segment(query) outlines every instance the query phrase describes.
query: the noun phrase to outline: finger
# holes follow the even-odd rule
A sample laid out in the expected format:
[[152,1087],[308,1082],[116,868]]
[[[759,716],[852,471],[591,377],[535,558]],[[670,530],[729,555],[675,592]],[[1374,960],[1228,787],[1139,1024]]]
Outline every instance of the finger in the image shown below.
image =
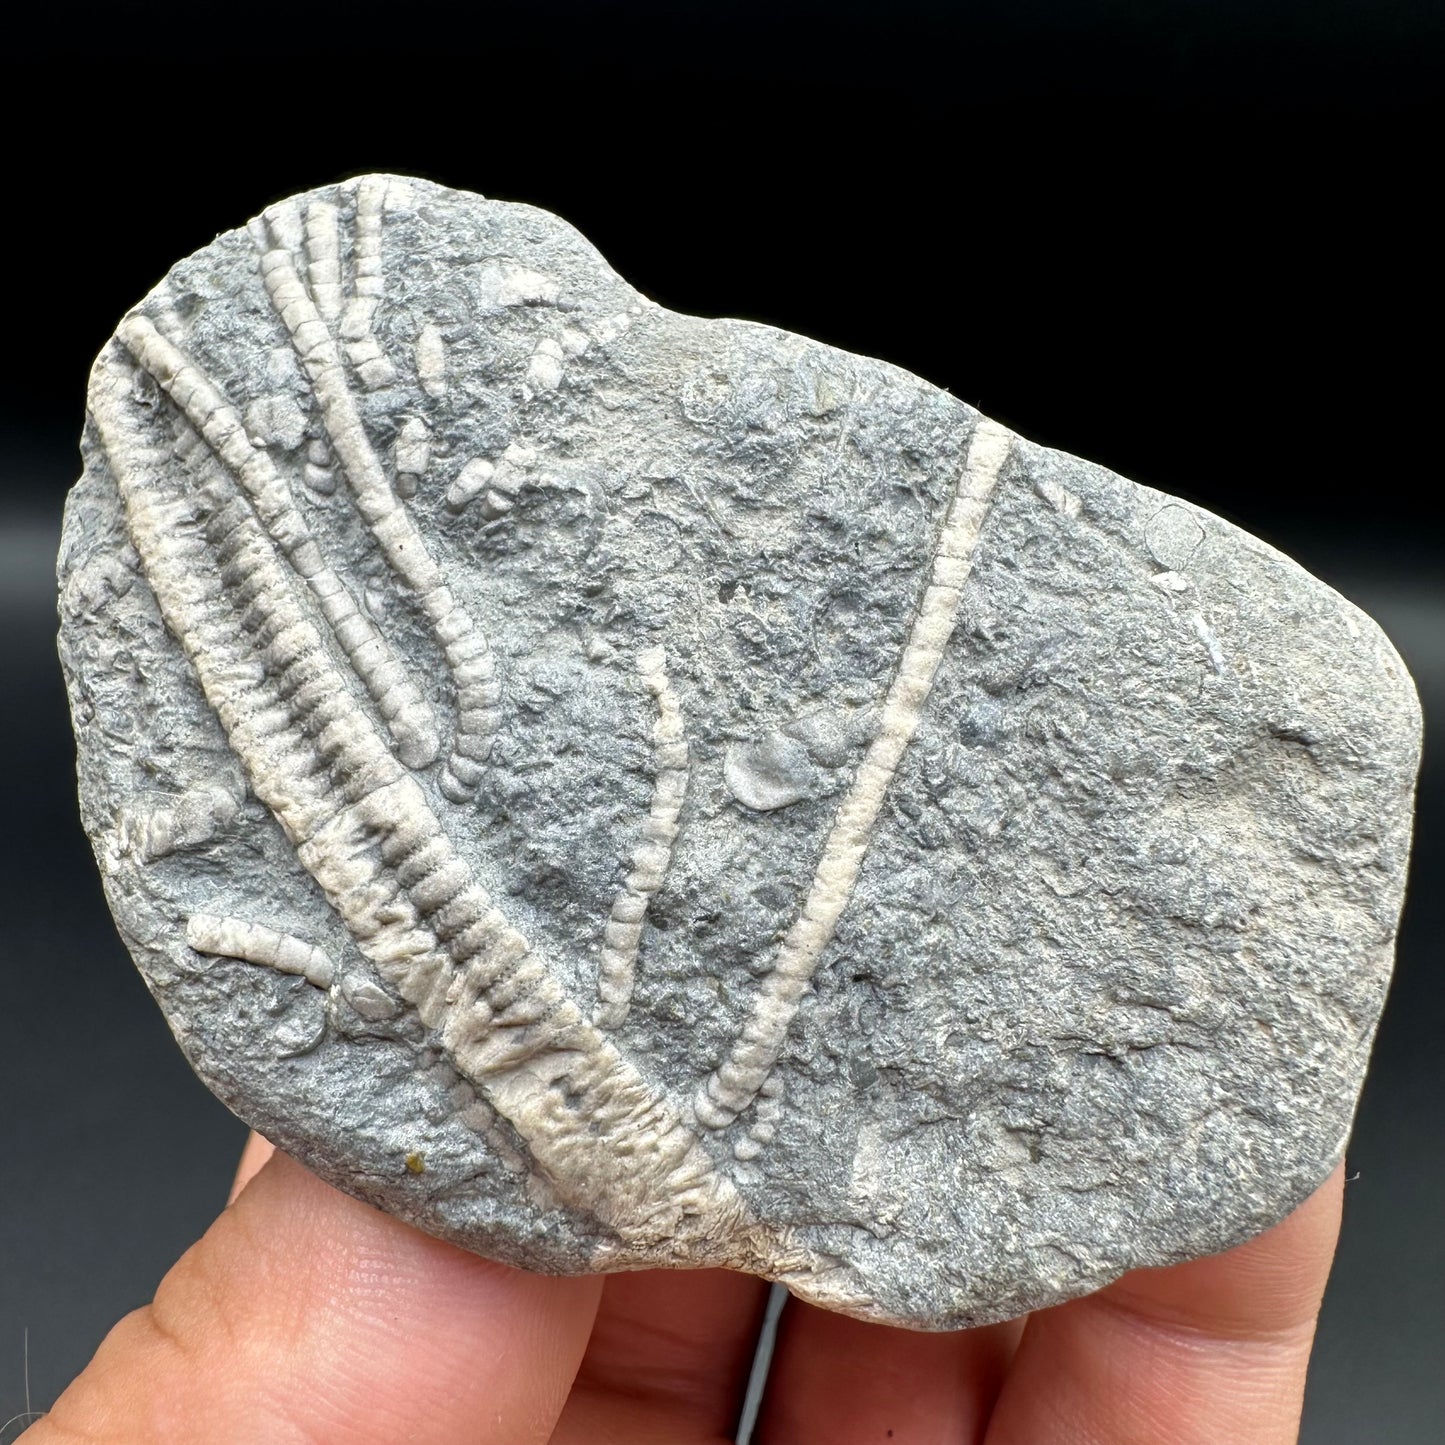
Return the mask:
[[1032,1317],[996,1410],[987,1445],[1032,1445],[1043,1439],[1062,1445],[1214,1445],[1225,1440],[1245,1445],[1292,1445],[1297,1436],[1306,1369],[1318,1310],[1338,1234],[1342,1175],[1340,1170],[1286,1221],[1253,1240],[1217,1256],[1165,1269],[1135,1271],[1104,1291]]
[[103,1440],[109,1445],[238,1445],[263,1439],[270,1445],[312,1445],[324,1439],[351,1445],[535,1445],[548,1439],[582,1355],[600,1288],[594,1279],[547,1279],[498,1265],[441,1243],[325,1185],[279,1152],[164,1279],[153,1303],[116,1325],[86,1369],[27,1438],[27,1445],[60,1445]]
[[253,1130],[247,1137],[228,1198],[228,1204],[233,1203],[252,1178],[257,1174],[274,1152],[274,1146]]
[[592,1337],[552,1445],[695,1445],[732,1440],[748,1378],[769,1286],[761,1280],[725,1270],[617,1274],[607,1278]]
[[890,1439],[906,1445],[971,1445],[981,1439],[1021,1330],[1018,1322],[950,1333],[922,1333],[863,1322],[791,1300],[784,1312],[757,1433],[761,1445],[880,1445]]

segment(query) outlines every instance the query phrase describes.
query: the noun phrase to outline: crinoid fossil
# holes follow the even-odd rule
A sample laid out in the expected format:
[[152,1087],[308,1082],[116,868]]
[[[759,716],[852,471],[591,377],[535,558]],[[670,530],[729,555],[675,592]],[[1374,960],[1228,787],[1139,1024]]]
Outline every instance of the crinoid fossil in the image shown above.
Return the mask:
[[678,316],[640,298],[571,227],[545,213],[398,177],[368,176],[285,201],[182,262],[120,325],[92,372],[83,477],[69,498],[61,563],[61,646],[77,731],[83,815],[119,927],[194,1067],[238,1114],[338,1186],[472,1249],[546,1271],[724,1264],[782,1280],[799,1296],[862,1316],[936,1329],[1002,1318],[1096,1288],[1126,1269],[1219,1249],[1279,1219],[1340,1158],[1388,976],[1408,845],[1419,714],[1407,674],[1374,624],[1287,559],[1209,513],[1027,441],[904,371],[756,324]]

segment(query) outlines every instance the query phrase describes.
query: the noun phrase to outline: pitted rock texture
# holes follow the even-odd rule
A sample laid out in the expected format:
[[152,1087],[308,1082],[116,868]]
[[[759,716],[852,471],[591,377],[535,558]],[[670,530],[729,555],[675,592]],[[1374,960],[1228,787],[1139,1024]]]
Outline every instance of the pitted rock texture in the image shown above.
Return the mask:
[[906,372],[756,324],[678,316],[646,301],[555,216],[403,178],[373,176],[292,199],[178,264],[122,324],[93,371],[82,477],[67,506],[61,565],[61,647],[79,743],[82,812],[119,928],[193,1066],[235,1112],[338,1186],[469,1248],[544,1271],[725,1264],[783,1280],[802,1297],[865,1317],[936,1329],[996,1320],[1093,1290],[1124,1271],[1221,1249],[1280,1219],[1341,1157],[1389,973],[1407,855],[1420,716],[1406,671],[1373,622],[1278,552],[1200,509],[1023,439]]

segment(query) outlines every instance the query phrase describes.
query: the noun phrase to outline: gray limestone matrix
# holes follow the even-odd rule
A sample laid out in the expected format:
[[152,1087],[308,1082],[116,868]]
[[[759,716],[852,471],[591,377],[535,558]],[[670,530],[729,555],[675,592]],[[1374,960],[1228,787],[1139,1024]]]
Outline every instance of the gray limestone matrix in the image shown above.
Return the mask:
[[1372,621],[1276,551],[1202,510],[1021,438],[907,372],[757,324],[679,316],[646,301],[555,216],[408,179],[370,176],[291,199],[183,261],[121,324],[92,372],[83,476],[68,500],[61,563],[61,647],[79,746],[82,811],[120,931],[198,1074],[243,1118],[337,1186],[468,1248],[547,1272],[723,1264],[784,1281],[799,1297],[865,1317],[936,1329],[996,1320],[1093,1290],[1125,1270],[1220,1250],[1281,1218],[1341,1157],[1389,974],[1407,855],[1420,717],[1406,670]]

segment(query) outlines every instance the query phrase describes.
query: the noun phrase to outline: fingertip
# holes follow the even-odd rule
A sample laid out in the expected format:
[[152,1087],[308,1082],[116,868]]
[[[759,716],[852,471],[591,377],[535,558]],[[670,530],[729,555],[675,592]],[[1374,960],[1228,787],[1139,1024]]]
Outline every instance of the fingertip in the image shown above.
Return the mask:
[[760,1413],[758,1440],[779,1445],[833,1445],[842,1441],[979,1441],[1005,1378],[1022,1329],[1021,1321],[952,1332],[921,1332],[860,1321],[791,1299],[785,1307]]
[[227,1202],[233,1203],[250,1181],[274,1153],[274,1145],[253,1130],[248,1136],[239,1161]]
[[1133,1271],[1102,1292],[1101,1299],[1160,1323],[1198,1330],[1219,1338],[1261,1339],[1313,1327],[1333,1259],[1341,1222],[1344,1168],[1342,1164],[1288,1217],[1255,1237],[1218,1254],[1173,1266]]
[[544,1442],[551,1433],[581,1359],[602,1283],[594,1278],[547,1279],[482,1259],[419,1232],[331,1188],[277,1151],[162,1283],[152,1304],[117,1325],[85,1372],[59,1400],[50,1418],[56,1441],[89,1431],[108,1440],[153,1444],[340,1439],[359,1445],[406,1440],[433,1445]]
[[1224,1440],[1249,1440],[1255,1445],[1282,1445],[1295,1440],[1313,1331],[1336,1242],[1340,1216],[1341,1171],[1337,1171],[1287,1219],[1253,1239],[1214,1256],[1166,1268],[1135,1270],[1105,1290],[1033,1316],[991,1424],[989,1439],[999,1445],[1026,1445],[1041,1439],[1084,1445],[1131,1445],[1167,1438],[1179,1445],[1211,1445]]

